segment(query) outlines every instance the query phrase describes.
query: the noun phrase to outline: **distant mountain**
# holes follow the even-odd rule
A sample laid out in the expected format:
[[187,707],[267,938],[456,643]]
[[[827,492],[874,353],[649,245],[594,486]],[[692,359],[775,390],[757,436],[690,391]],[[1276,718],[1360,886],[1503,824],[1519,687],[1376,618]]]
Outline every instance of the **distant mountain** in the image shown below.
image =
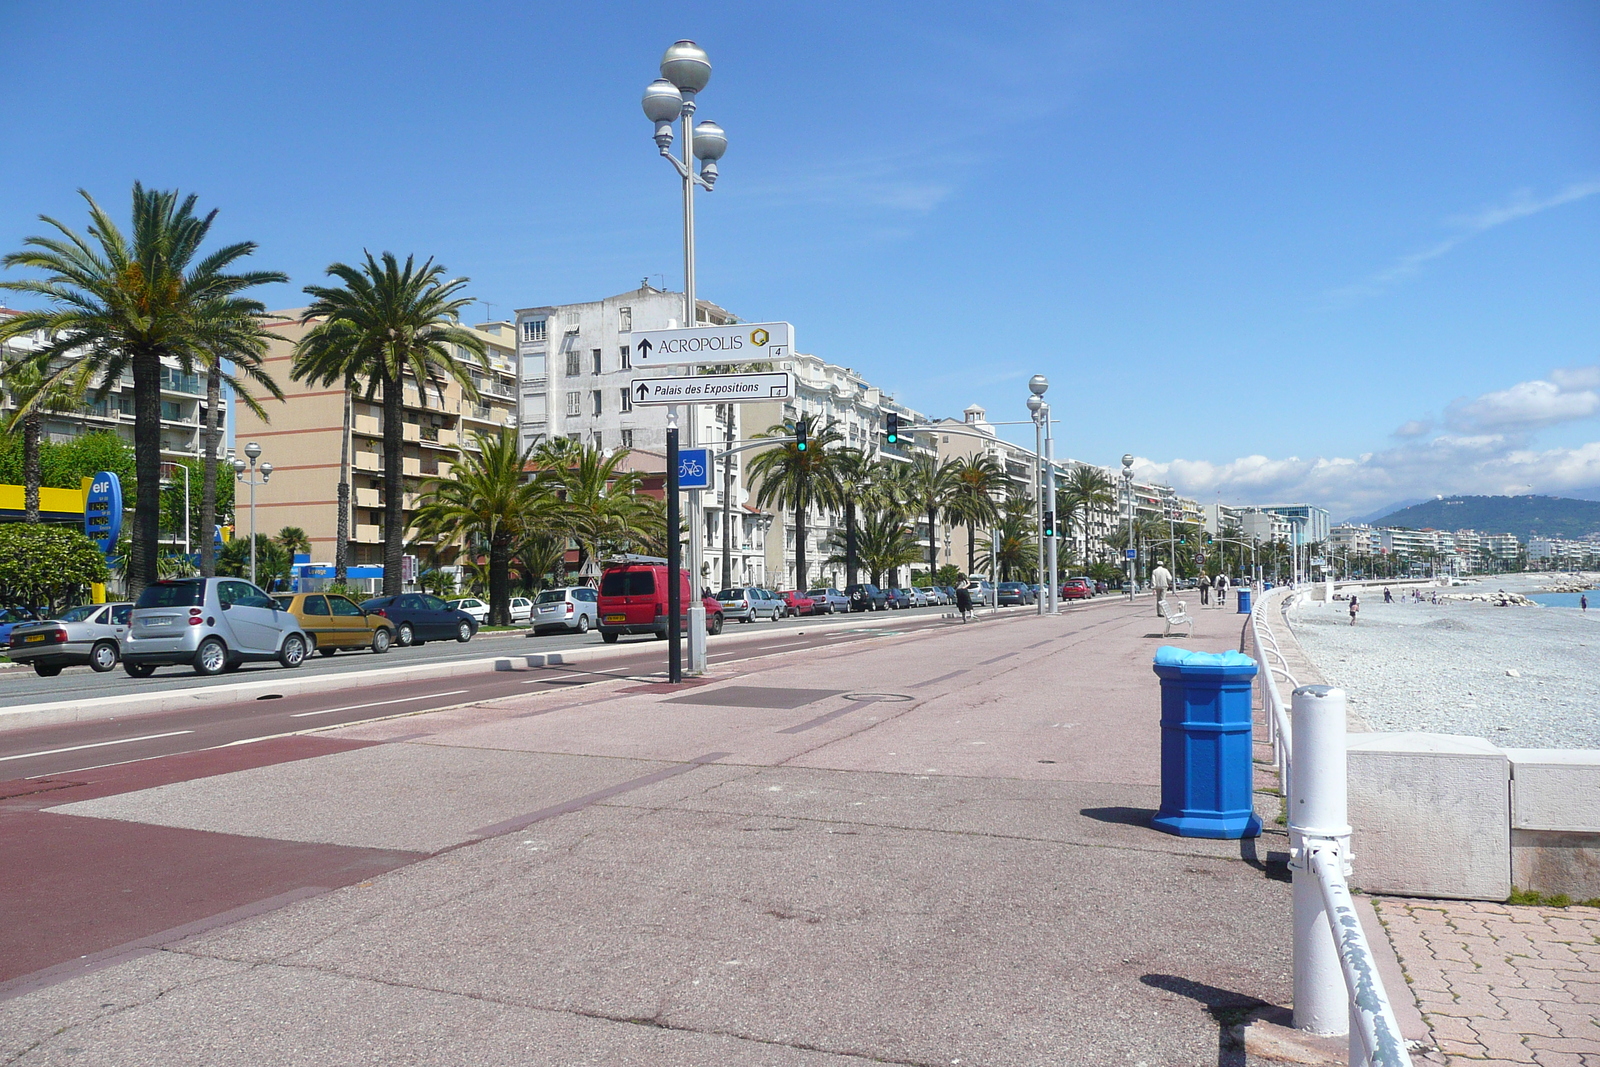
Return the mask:
[[1365,515],[1348,518],[1344,522],[1357,524],[1364,523],[1374,523],[1381,518],[1411,506],[1423,503],[1429,498],[1412,498],[1394,502]]
[[1592,532],[1600,531],[1600,501],[1547,496],[1464,496],[1430,500],[1403,508],[1370,521],[1375,525],[1420,529],[1431,528],[1446,530],[1473,529],[1488,533],[1511,533],[1525,541],[1531,536],[1579,539]]

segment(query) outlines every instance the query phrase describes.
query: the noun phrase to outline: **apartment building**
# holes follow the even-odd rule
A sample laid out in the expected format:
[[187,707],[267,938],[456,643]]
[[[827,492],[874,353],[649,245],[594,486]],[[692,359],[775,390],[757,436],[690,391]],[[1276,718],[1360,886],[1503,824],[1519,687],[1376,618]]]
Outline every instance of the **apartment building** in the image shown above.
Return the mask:
[[[365,400],[365,383],[357,383],[350,427],[344,425],[344,390],[291,380],[292,349],[312,326],[300,323],[300,311],[277,311],[268,327],[274,336],[264,365],[284,389],[284,403],[267,402],[268,422],[241,408],[236,417],[235,442],[257,441],[262,447],[262,460],[274,464],[270,482],[256,489],[257,529],[268,534],[290,524],[307,530],[314,563],[331,563],[335,556],[341,440],[348,440],[351,463],[350,565],[381,565],[384,499],[381,395]],[[422,389],[408,377],[405,384],[403,473],[405,480],[404,518],[408,525],[418,502],[418,488],[429,477],[448,476],[464,450],[477,449],[475,434],[491,435],[517,424],[515,327],[509,322],[487,322],[472,328],[489,354],[486,368],[469,352],[458,348],[453,357],[467,368],[480,397],[472,401],[452,378],[426,383]]]

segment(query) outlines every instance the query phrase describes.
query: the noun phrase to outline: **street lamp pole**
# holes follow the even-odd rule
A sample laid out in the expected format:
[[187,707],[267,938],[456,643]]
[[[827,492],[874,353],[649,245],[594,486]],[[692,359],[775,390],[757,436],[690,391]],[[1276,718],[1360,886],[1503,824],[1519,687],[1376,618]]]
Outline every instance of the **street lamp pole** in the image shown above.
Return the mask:
[[[1053,437],[1050,421],[1050,405],[1042,399],[1049,386],[1046,376],[1040,374],[1032,377],[1028,383],[1032,395],[1027,403],[1036,423],[1036,443],[1042,429],[1043,449],[1039,453],[1043,475],[1041,487],[1041,534],[1043,531],[1043,512],[1055,512],[1055,468],[1053,452]],[[1059,614],[1058,544],[1054,523],[1052,523],[1047,547],[1041,535],[1041,547],[1045,553],[1041,559],[1042,584],[1048,591],[1039,598],[1039,613]]]
[[[1036,430],[1035,494],[1037,539],[1036,553],[1037,559],[1036,572],[1040,579],[1042,593],[1046,578],[1045,571],[1044,475],[1043,464],[1043,428],[1041,413],[1045,407],[1041,395],[1048,386],[1044,375],[1034,375],[1028,384],[1032,393],[1027,402]],[[1046,611],[1045,595],[1041,595],[1036,600],[1036,614],[1043,616]]]
[[1130,603],[1135,599],[1134,579],[1135,567],[1133,540],[1133,468],[1134,457],[1130,454],[1125,454],[1122,458],[1122,473],[1127,523],[1127,548],[1125,564],[1127,572],[1127,586]]
[[[262,451],[261,445],[253,441],[246,444],[244,451],[248,461],[236,459],[233,464],[237,480],[249,486],[250,546],[250,579],[252,584],[259,584],[257,580],[257,554],[255,500],[255,491],[256,485],[266,485],[274,468],[270,463],[257,463]],[[259,469],[260,479],[254,476]]]
[[[726,150],[726,136],[721,127],[709,120],[693,125],[697,95],[708,83],[712,72],[708,56],[694,41],[678,40],[665,51],[660,66],[661,77],[647,86],[641,103],[647,116],[655,125],[654,139],[662,157],[672,164],[682,180],[684,247],[684,328],[697,327],[694,189],[697,184],[710,192],[718,176],[717,162]],[[688,611],[688,674],[702,674],[705,669],[705,608],[700,593],[704,513],[698,489],[690,494],[689,535],[689,565],[692,595]],[[685,446],[693,447],[697,440],[697,414],[694,405],[688,405]],[[672,122],[681,120],[683,137],[681,161],[670,152],[673,136]],[[677,491],[676,468],[668,471],[669,495]],[[694,172],[694,159],[701,159],[700,174]],[[677,538],[676,528],[668,536]]]

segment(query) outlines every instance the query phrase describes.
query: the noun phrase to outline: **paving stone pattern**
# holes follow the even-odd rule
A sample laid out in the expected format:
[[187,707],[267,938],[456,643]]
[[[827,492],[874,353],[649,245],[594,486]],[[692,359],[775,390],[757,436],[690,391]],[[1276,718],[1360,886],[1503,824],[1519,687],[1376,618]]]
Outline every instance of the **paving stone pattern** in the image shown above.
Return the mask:
[[1416,1062],[1443,1065],[1536,1064],[1542,1067],[1600,1067],[1600,909],[1509,906],[1497,903],[1381,898],[1374,901],[1436,1046],[1416,1056]]

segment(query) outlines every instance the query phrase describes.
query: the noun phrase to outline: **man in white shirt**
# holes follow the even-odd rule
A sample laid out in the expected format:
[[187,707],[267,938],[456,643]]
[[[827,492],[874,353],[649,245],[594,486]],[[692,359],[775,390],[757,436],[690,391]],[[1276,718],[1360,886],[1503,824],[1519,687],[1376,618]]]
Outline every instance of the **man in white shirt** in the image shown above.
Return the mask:
[[1164,567],[1164,561],[1158,561],[1156,566],[1151,575],[1151,583],[1156,595],[1157,617],[1165,616],[1164,601],[1167,590],[1172,587],[1173,581],[1172,574]]

